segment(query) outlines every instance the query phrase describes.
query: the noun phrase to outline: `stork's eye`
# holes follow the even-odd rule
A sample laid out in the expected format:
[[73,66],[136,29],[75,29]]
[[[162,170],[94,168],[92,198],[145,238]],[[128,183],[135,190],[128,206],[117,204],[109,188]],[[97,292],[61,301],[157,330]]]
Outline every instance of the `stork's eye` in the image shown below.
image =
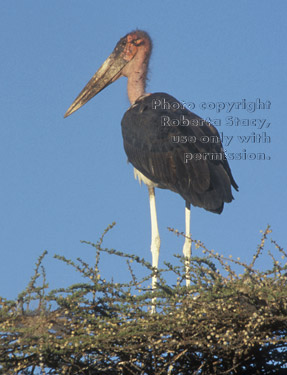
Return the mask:
[[134,40],[132,42],[135,46],[139,46],[139,45],[143,44],[143,39],[139,39],[141,38]]

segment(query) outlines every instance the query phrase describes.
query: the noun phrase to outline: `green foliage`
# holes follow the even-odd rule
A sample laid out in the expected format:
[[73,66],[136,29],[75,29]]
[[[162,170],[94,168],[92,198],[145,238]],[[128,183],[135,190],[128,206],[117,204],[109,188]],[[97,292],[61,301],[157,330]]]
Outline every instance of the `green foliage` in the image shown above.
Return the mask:
[[[268,226],[249,265],[238,260],[234,260],[208,250],[201,242],[193,241],[195,247],[203,251],[203,257],[193,257],[190,262],[191,287],[185,288],[184,259],[180,256],[176,266],[166,262],[166,269],[158,271],[159,281],[157,290],[153,293],[148,286],[152,275],[155,271],[149,263],[139,257],[103,247],[103,237],[113,225],[108,227],[97,244],[83,242],[96,250],[96,263],[92,266],[78,258],[76,262],[61,256],[55,257],[71,266],[83,276],[84,282],[49,292],[44,268],[42,264],[46,251],[38,260],[33,277],[27,287],[14,302],[0,298],[0,374],[93,374],[98,375],[195,374],[286,374],[287,343],[286,339],[287,325],[287,263],[283,263],[287,254],[276,242],[272,241],[273,253],[269,252],[271,264],[264,272],[255,268],[256,262],[265,249],[270,231]],[[126,259],[131,280],[124,283],[106,281],[100,275],[99,260],[102,253]],[[145,268],[147,276],[139,280],[135,275],[134,264]],[[168,271],[176,277],[175,285],[168,285],[164,277]],[[151,306],[155,296],[157,313],[151,314]]]

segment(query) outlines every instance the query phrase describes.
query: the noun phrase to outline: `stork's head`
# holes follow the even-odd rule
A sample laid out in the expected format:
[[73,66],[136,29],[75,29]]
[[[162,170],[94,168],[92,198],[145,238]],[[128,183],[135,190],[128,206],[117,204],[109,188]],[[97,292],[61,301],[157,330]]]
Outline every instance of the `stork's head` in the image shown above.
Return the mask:
[[112,53],[106,60],[83,89],[67,111],[64,117],[68,116],[77,110],[81,107],[102,90],[122,76],[128,77],[136,72],[140,66],[144,75],[146,74],[149,59],[152,47],[152,43],[148,34],[145,31],[137,30],[128,34],[120,39]]

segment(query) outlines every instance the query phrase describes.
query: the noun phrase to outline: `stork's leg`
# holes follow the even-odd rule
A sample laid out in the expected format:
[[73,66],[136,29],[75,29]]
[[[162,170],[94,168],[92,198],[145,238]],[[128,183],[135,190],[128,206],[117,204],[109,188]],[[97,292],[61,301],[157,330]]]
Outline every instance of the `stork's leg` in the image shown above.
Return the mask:
[[[149,187],[151,188],[148,188],[149,194],[150,207],[151,221],[151,242],[152,262],[152,266],[156,268],[158,268],[158,264],[160,247],[160,238],[158,229],[157,216],[155,198],[155,191],[153,187]],[[152,276],[152,289],[155,290],[157,281],[157,275]]]
[[190,204],[186,202],[185,213],[185,240],[183,248],[183,254],[186,259],[185,261],[186,281],[186,286],[189,286],[190,284],[189,264],[191,255],[191,247],[190,228]]

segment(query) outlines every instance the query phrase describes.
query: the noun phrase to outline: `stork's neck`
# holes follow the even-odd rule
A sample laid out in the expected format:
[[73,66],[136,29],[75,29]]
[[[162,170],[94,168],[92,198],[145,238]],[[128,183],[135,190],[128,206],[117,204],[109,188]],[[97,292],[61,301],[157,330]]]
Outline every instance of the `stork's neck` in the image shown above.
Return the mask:
[[135,72],[128,77],[128,82],[127,87],[129,100],[132,105],[138,98],[144,94],[145,94],[145,89],[146,83],[145,85],[146,77],[146,72]]
[[133,104],[141,95],[145,94],[146,80],[149,58],[149,51],[143,50],[139,51],[133,60],[131,65],[129,66],[129,70],[127,75],[128,81],[127,88],[128,92],[128,96],[131,104]]

